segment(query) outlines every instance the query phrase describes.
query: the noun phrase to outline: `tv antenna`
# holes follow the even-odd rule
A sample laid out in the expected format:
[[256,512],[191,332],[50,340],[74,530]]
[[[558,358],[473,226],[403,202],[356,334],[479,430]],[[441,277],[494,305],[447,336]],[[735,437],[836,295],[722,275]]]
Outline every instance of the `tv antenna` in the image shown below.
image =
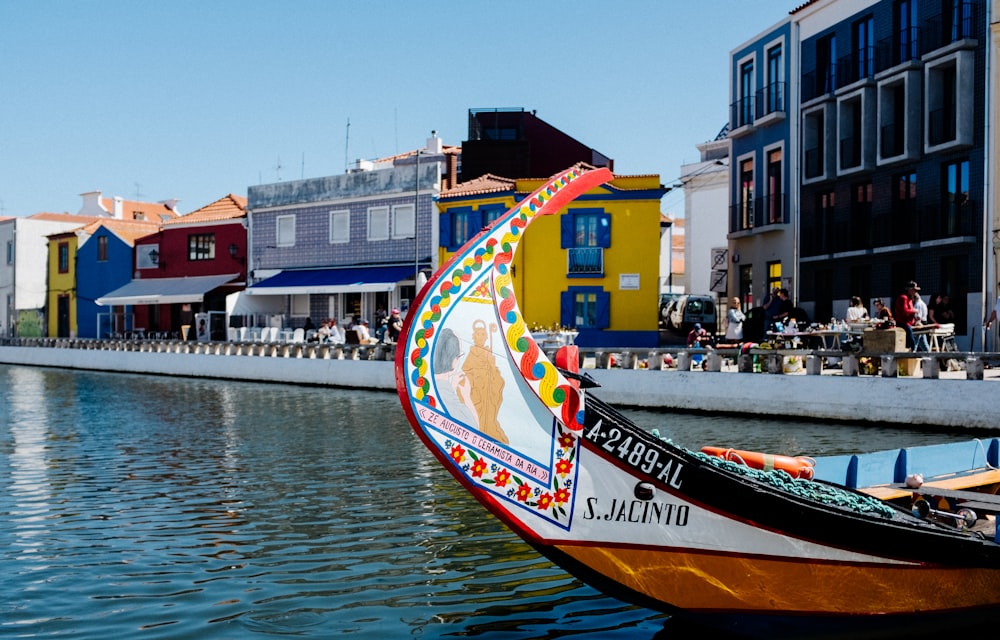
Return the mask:
[[348,162],[349,155],[349,138],[350,120],[348,116],[346,127],[345,139],[344,162],[344,170],[346,174],[349,168]]
[[276,174],[276,178],[279,183],[281,180],[281,172],[282,166],[280,156],[277,157],[277,163],[274,167]]

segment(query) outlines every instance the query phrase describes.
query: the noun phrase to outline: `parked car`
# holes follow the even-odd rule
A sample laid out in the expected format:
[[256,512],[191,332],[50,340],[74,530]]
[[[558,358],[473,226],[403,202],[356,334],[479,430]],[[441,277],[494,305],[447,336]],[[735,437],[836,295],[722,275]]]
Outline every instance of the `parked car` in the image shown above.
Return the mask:
[[701,324],[704,329],[710,333],[715,333],[717,329],[717,314],[714,294],[684,294],[664,306],[661,305],[661,322],[665,323],[666,328],[679,333],[687,333],[697,323]]

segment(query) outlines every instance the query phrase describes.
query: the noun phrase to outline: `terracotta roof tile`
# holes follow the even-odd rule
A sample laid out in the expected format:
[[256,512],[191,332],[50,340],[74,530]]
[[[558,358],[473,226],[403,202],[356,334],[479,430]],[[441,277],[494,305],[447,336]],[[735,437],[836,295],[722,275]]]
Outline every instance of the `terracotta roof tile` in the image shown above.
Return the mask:
[[458,184],[451,188],[441,191],[440,197],[468,196],[516,190],[516,180],[505,178],[491,174],[486,174],[477,178]]
[[[161,222],[178,217],[179,214],[174,210],[169,208],[166,204],[127,200],[122,200],[122,211],[125,219],[135,219],[136,214],[140,214],[150,221]],[[101,197],[102,203],[107,210],[113,213],[115,204],[113,198]]]
[[247,198],[231,193],[197,210],[164,223],[164,226],[178,225],[195,222],[208,222],[242,218],[246,217]]

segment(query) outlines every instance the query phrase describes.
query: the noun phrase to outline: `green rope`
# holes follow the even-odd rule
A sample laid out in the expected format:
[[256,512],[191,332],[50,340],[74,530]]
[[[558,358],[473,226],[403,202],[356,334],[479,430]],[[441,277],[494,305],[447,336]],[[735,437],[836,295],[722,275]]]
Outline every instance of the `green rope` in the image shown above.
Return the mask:
[[[765,471],[703,453],[687,451],[692,455],[702,461],[725,470],[769,485],[787,493],[803,498],[852,510],[859,513],[869,513],[892,519],[895,512],[893,508],[874,497],[847,491],[831,485],[804,479],[793,478],[784,470]],[[652,429],[653,436],[675,446],[669,439],[661,437],[657,429]]]

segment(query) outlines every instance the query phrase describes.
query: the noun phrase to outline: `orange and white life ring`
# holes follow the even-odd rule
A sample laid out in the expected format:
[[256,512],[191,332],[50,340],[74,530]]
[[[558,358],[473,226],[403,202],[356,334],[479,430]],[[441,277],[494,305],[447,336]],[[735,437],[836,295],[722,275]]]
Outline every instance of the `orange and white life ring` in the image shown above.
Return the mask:
[[765,453],[737,450],[730,448],[704,446],[700,452],[753,468],[767,471],[780,469],[786,472],[793,478],[799,478],[810,480],[814,477],[814,470],[815,460],[809,457],[801,456],[796,457],[770,454]]

